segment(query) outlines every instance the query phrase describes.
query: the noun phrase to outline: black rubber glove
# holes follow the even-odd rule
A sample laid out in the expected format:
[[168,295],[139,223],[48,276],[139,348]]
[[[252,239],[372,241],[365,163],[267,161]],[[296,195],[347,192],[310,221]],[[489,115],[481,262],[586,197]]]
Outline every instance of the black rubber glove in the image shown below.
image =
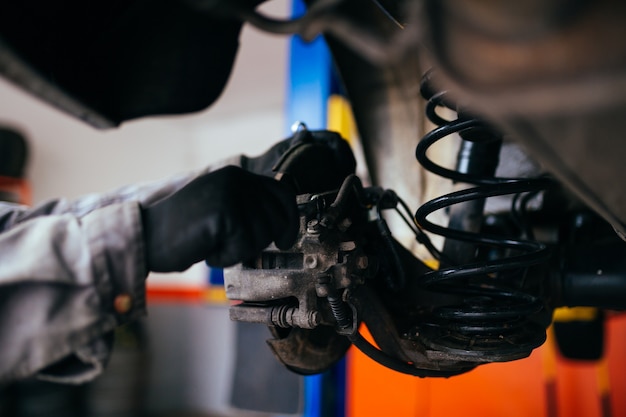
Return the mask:
[[288,249],[295,241],[299,227],[299,218],[294,194],[288,188],[271,178],[255,175],[233,165],[197,178],[172,195],[150,206],[142,208],[142,215],[148,270],[158,272],[181,271],[204,259],[212,267],[226,267],[252,258],[273,241],[280,249]]
[[355,172],[356,162],[349,144],[337,133],[329,131],[310,131],[306,129],[302,129],[289,138],[276,144],[259,157],[246,157],[242,164],[246,170],[262,175],[275,177],[277,173],[283,176],[282,181],[291,185],[297,193],[312,193],[329,191],[339,188],[346,177]]

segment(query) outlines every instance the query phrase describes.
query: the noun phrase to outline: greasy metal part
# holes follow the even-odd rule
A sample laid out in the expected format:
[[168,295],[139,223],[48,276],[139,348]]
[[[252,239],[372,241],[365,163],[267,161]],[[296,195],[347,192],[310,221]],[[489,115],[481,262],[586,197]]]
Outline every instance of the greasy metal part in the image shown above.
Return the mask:
[[601,218],[589,210],[574,211],[563,219],[561,227],[564,231],[560,245],[561,253],[559,259],[553,266],[551,296],[550,302],[556,307],[597,307],[605,309],[620,310],[626,309],[626,245],[613,232],[612,228]]
[[[432,337],[426,338],[432,311],[465,301],[453,293],[422,288],[418,278],[433,272],[399,244],[380,227],[381,218],[372,219],[365,214],[385,208],[393,208],[397,201],[379,188],[362,188],[357,177],[348,176],[338,191],[314,195],[302,195],[298,197],[301,214],[299,239],[294,247],[286,251],[268,248],[255,261],[225,271],[225,283],[228,298],[242,302],[231,307],[231,319],[265,324],[269,326],[276,339],[267,341],[278,359],[290,369],[303,374],[320,372],[344,354],[351,342],[374,360],[397,371],[417,376],[445,377],[468,371],[479,364],[517,359],[527,356],[532,349],[485,349],[474,351],[460,341],[456,348],[440,347]],[[376,341],[378,348],[366,341],[359,332],[360,323],[365,323]],[[408,274],[406,280],[388,279],[396,273]]]
[[293,328],[285,335],[274,332],[275,339],[266,340],[276,358],[289,369],[297,373],[305,375],[316,374],[324,371],[341,359],[346,353],[351,344],[347,338],[336,333],[332,326],[320,326],[311,330]]
[[345,304],[337,290],[334,287],[328,276],[321,276],[316,287],[317,292],[321,297],[325,297],[329,304],[332,314],[335,319],[338,333],[347,335],[352,334],[356,331],[357,322],[353,316],[352,311],[349,310],[347,304]]
[[[501,135],[478,117],[459,111],[457,117],[449,120],[441,118],[435,110],[441,106],[456,110],[455,99],[433,86],[430,73],[424,76],[422,93],[427,101],[426,114],[437,127],[425,135],[416,148],[416,158],[424,168],[436,174],[462,184],[471,184],[469,188],[442,195],[422,205],[415,213],[415,222],[425,230],[444,237],[446,241],[442,253],[432,252],[441,262],[438,270],[429,272],[418,278],[423,288],[462,296],[462,301],[433,309],[431,316],[415,329],[419,340],[439,355],[468,360],[474,359],[488,361],[512,360],[527,356],[546,340],[545,326],[534,319],[539,316],[550,316],[541,297],[528,287],[529,282],[540,282],[545,275],[530,276],[529,270],[548,263],[552,253],[545,244],[530,237],[523,237],[529,223],[525,215],[526,205],[521,208],[509,208],[510,212],[518,214],[518,226],[511,229],[490,225],[491,231],[486,228],[483,206],[486,198],[509,195],[518,196],[524,194],[532,196],[553,186],[549,178],[499,177],[494,176],[499,159]],[[471,144],[469,153],[463,145],[455,169],[450,169],[429,158],[428,149],[453,134],[459,134],[461,138]],[[436,224],[427,219],[430,214],[441,209],[450,209],[451,220],[447,228]],[[462,246],[446,244],[450,240],[463,242]],[[467,202],[477,202],[468,207]]]
[[306,329],[313,329],[320,324],[319,312],[315,311],[310,311],[306,314],[302,314],[297,307],[292,306],[288,304],[281,304],[273,306],[265,306],[241,304],[230,307],[230,316],[231,320],[264,324],[284,328],[296,327]]
[[353,198],[354,177],[350,177],[339,191],[316,195],[308,194],[297,196],[301,212],[300,231],[296,244],[289,251],[280,251],[274,248],[268,248],[254,261],[224,271],[227,298],[242,301],[230,308],[231,319],[269,325],[275,337],[267,342],[279,360],[289,368],[299,373],[308,374],[321,372],[341,358],[351,343],[344,335],[355,333],[358,324],[355,313],[346,310],[341,295],[346,288],[363,282],[375,267],[368,258],[359,242],[355,241],[350,233],[350,227],[363,221],[361,215],[353,216],[355,204]]
[[[301,218],[300,234],[296,243],[289,251],[280,251],[276,249],[267,249],[254,262],[246,263],[225,271],[226,296],[230,299],[243,301],[242,304],[231,307],[231,319],[262,323],[273,326],[286,327],[286,325],[303,328],[314,328],[320,325],[334,325],[330,313],[319,298],[328,297],[329,287],[336,291],[347,287],[360,279],[359,273],[364,274],[365,270],[361,267],[364,261],[363,249],[340,230],[341,223],[336,230],[333,225],[325,226],[318,220],[305,213]],[[330,205],[327,197],[316,195],[300,195],[299,202],[304,211],[316,210],[318,205]],[[319,284],[323,277],[327,291],[323,291]],[[256,303],[272,303],[260,308]]]
[[410,362],[411,358],[406,353],[400,341],[400,336],[396,329],[396,324],[384,305],[371,288],[362,286],[349,293],[348,302],[355,306],[359,312],[361,320],[367,323],[369,330],[380,349],[406,362]]
[[[501,139],[493,132],[486,131],[478,134],[484,137],[496,135],[495,140],[479,141],[462,140],[457,158],[456,171],[472,175],[491,176],[495,175],[501,148]],[[479,233],[483,223],[483,216],[486,199],[477,199],[452,206],[449,210],[449,220],[448,227],[458,230],[469,231],[475,233]],[[449,239],[445,239],[442,251],[444,255],[458,264],[470,263],[475,257],[476,247],[466,242]]]
[[[398,58],[378,62],[345,45],[342,40],[331,33],[325,36],[352,107],[369,174],[373,185],[391,189],[406,199],[410,207],[416,207],[424,201],[424,174],[407,150],[413,148],[424,130],[423,103],[419,95],[419,85],[421,69],[416,47],[418,38],[416,25],[411,24],[401,29],[391,21],[376,7],[368,2],[360,2],[360,6],[350,8],[351,17],[383,40],[387,46],[400,48],[403,52],[397,52]],[[395,237],[405,246],[415,248],[414,237],[396,216],[387,219]],[[414,12],[408,12],[399,19],[403,22],[416,20],[408,16]],[[405,9],[406,4],[402,2],[393,2],[400,11]],[[405,40],[399,43],[395,40],[400,36]],[[417,2],[412,7],[419,6]]]
[[[312,40],[321,33],[334,37],[352,50],[365,57],[371,62],[381,64],[391,61],[401,60],[406,51],[415,41],[419,32],[415,26],[407,27],[400,21],[405,19],[408,14],[416,15],[419,7],[419,3],[401,2],[402,7],[396,7],[396,2],[386,2],[384,6],[380,1],[342,0],[309,0],[307,11],[301,16],[290,19],[280,19],[267,16],[251,8],[241,7],[230,8],[232,14],[261,30],[277,34],[296,34],[306,41]],[[363,21],[364,11],[366,15],[375,12],[387,24],[395,26],[401,32],[394,32],[392,42],[388,37],[389,33],[380,32],[378,27],[369,25],[367,21]],[[393,8],[394,12],[389,11],[389,5]]]
[[[617,310],[626,310],[626,248],[622,241],[609,244],[580,247],[571,250],[567,257],[568,261],[559,275],[560,280],[558,284],[560,288],[560,304],[564,306],[586,306]],[[593,259],[594,263],[589,263],[588,259]]]

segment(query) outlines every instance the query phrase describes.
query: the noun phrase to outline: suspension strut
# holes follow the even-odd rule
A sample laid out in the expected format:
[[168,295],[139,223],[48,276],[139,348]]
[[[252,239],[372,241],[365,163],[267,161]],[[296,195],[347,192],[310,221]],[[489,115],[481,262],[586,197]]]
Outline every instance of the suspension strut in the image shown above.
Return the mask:
[[[545,329],[549,323],[549,307],[545,307],[537,280],[551,253],[545,245],[532,239],[532,229],[526,208],[529,197],[552,185],[548,178],[503,178],[495,175],[502,139],[497,130],[478,118],[458,109],[443,92],[432,92],[426,76],[422,93],[428,101],[426,114],[438,127],[423,137],[416,150],[417,159],[426,169],[457,182],[470,184],[471,188],[451,193],[427,202],[414,213],[392,190],[363,186],[357,176],[348,175],[338,189],[299,195],[300,232],[296,245],[285,251],[270,246],[256,259],[224,274],[228,298],[242,301],[230,307],[231,319],[267,324],[275,337],[268,342],[279,360],[290,369],[306,374],[321,372],[341,357],[351,344],[375,361],[393,370],[419,377],[447,377],[466,372],[483,363],[514,360],[525,357],[545,341]],[[439,261],[439,267],[433,270],[394,240],[384,220],[382,210],[395,210],[415,234],[417,241],[425,246]],[[514,195],[511,212],[519,227],[512,236],[486,233],[484,225],[485,198]],[[427,151],[436,142],[457,132],[463,140],[456,169],[445,169],[428,158]],[[442,209],[449,209],[450,221],[446,228],[428,221],[429,214]],[[447,121],[436,113],[439,105],[457,111],[457,119]],[[445,237],[443,249],[437,249],[425,231]],[[365,324],[375,343],[360,334],[360,324]]]
[[[416,158],[425,169],[455,182],[468,184],[472,187],[444,195],[422,205],[415,213],[415,220],[422,229],[445,238],[443,250],[432,254],[440,261],[440,268],[419,277],[420,286],[426,290],[454,295],[459,301],[455,304],[435,307],[419,325],[420,340],[429,348],[462,358],[480,361],[506,361],[524,357],[545,341],[545,317],[547,313],[541,298],[528,289],[526,283],[533,270],[547,263],[551,253],[544,244],[526,237],[485,234],[481,229],[485,198],[512,195],[534,195],[549,187],[552,181],[547,178],[506,178],[494,176],[502,137],[496,129],[480,119],[458,108],[449,98],[445,91],[435,91],[432,84],[432,72],[427,72],[422,80],[421,95],[427,100],[426,115],[437,127],[425,135],[416,147]],[[456,168],[450,169],[433,162],[427,155],[428,149],[436,142],[457,133],[461,139],[461,150]],[[430,222],[427,218],[431,213],[446,208],[451,218],[447,227]],[[437,108],[447,108],[457,113],[456,119],[448,120],[438,114]],[[482,257],[477,254],[486,252],[492,255]]]

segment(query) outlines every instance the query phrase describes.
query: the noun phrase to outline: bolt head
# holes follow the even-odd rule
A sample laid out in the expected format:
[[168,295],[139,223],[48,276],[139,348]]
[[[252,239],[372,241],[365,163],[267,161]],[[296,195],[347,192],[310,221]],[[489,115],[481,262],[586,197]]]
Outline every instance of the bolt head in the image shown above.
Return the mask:
[[310,220],[307,224],[307,233],[312,234],[319,234],[321,225],[317,219],[312,219],[314,220]]
[[304,264],[305,268],[312,269],[316,268],[318,264],[317,256],[313,255],[306,255],[304,258]]
[[353,241],[346,241],[344,242],[340,242],[339,247],[340,250],[346,252],[353,251],[356,247],[356,243]]
[[316,284],[316,293],[318,297],[323,298],[327,297],[328,295],[328,286],[325,284]]

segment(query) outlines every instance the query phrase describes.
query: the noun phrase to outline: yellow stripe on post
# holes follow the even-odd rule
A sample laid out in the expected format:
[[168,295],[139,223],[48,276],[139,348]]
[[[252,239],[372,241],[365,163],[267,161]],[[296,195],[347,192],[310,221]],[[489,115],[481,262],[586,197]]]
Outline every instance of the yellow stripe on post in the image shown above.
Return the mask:
[[556,385],[557,383],[557,349],[555,341],[554,331],[551,325],[547,330],[547,337],[545,342],[541,349],[542,357],[542,363],[543,375],[546,399],[545,404],[545,413],[546,417],[558,417],[558,394]]
[[422,261],[425,265],[434,270],[438,270],[439,268],[439,261],[435,259],[426,259]]
[[340,95],[331,95],[328,100],[327,111],[327,129],[338,133],[343,137],[353,146],[356,136],[356,127],[349,102],[346,98]]
[[226,292],[224,287],[215,286],[211,285],[202,293],[204,302],[219,304],[228,304],[229,300],[226,295]]
[[556,308],[553,315],[553,320],[556,322],[588,321],[592,321],[598,318],[598,309],[593,307],[576,307],[570,308],[566,307]]
[[601,396],[605,396],[609,395],[610,391],[610,375],[608,361],[607,357],[604,357],[598,361],[597,366],[597,371],[598,391]]

